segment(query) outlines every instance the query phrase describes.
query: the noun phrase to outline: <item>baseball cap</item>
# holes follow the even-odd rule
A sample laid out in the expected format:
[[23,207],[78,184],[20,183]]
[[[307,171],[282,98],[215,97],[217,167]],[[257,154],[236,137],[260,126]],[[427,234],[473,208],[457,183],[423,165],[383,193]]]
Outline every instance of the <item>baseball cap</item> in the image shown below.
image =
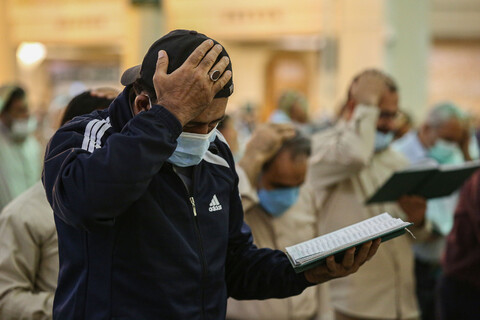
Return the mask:
[[[196,48],[203,42],[209,38],[205,35],[192,30],[185,30],[177,29],[165,35],[153,43],[146,54],[141,65],[134,66],[126,70],[121,77],[121,84],[125,86],[133,84],[138,78],[142,78],[145,83],[152,88],[154,88],[153,81],[153,76],[155,72],[158,55],[159,50],[165,50],[168,56],[169,62],[167,73],[170,74],[182,65]],[[222,89],[216,94],[215,98],[229,97],[233,92],[234,87],[233,82],[233,74],[232,77]],[[224,56],[230,57],[222,45],[222,50],[217,59],[216,63]],[[230,61],[226,69],[232,71],[232,66]],[[216,45],[218,42],[212,39]]]

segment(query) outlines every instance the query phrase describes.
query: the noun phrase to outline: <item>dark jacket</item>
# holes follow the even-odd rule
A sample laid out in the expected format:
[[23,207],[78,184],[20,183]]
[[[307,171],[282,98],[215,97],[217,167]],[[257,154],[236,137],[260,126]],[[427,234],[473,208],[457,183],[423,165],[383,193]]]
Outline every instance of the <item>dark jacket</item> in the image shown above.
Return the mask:
[[189,195],[182,181],[167,160],[176,148],[176,140],[182,130],[181,124],[169,111],[158,105],[133,117],[127,98],[128,86],[107,110],[75,118],[57,131],[47,147],[43,179],[48,199],[54,210],[59,242],[60,266],[59,281],[54,303],[54,319],[136,319],[224,319],[227,296],[242,299],[280,298],[300,293],[309,285],[302,274],[295,274],[283,252],[266,249],[258,249],[253,245],[250,229],[244,222],[233,159],[228,146],[217,137],[202,161],[193,170],[193,194]]
[[454,214],[454,222],[452,230],[448,236],[443,261],[444,274],[462,283],[468,284],[469,287],[476,288],[477,292],[480,292],[480,279],[479,275],[480,267],[480,171],[477,171],[464,185],[461,190],[457,207]]

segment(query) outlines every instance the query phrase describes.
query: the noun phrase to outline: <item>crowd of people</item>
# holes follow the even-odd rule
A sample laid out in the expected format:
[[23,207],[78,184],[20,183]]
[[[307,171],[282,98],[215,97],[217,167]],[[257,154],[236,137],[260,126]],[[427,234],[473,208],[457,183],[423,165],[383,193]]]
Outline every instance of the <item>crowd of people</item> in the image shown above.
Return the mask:
[[[401,91],[392,77],[379,69],[367,69],[354,76],[346,92],[343,105],[334,118],[318,124],[311,120],[306,97],[290,89],[280,96],[278,106],[266,123],[243,121],[236,113],[226,114],[227,103],[234,90],[234,68],[226,49],[216,41],[195,31],[175,30],[152,43],[141,64],[126,70],[122,76],[123,92],[108,88],[93,88],[74,97],[63,111],[62,120],[44,152],[35,138],[36,120],[29,110],[27,94],[19,85],[0,86],[0,319],[260,319],[267,320],[480,319],[480,197],[480,172],[474,173],[461,189],[444,198],[428,199],[409,193],[394,202],[366,204],[367,199],[396,171],[423,165],[460,165],[479,159],[479,146],[470,116],[451,101],[434,105],[417,127],[406,113],[399,110]],[[408,229],[416,236],[403,235],[380,244],[379,239],[348,250],[340,261],[330,255],[324,264],[296,274],[284,252],[285,248],[384,213],[415,224]]]

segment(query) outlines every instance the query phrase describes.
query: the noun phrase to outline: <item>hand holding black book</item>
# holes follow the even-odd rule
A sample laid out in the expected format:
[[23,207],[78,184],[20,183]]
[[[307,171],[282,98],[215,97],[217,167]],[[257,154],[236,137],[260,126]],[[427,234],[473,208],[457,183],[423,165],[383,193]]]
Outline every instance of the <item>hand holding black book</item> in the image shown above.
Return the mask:
[[429,165],[414,167],[401,171],[396,172],[365,202],[368,204],[393,201],[397,201],[402,195],[417,195],[429,199],[447,196],[460,188],[463,184],[476,170],[480,168],[480,161],[472,161],[459,165]]

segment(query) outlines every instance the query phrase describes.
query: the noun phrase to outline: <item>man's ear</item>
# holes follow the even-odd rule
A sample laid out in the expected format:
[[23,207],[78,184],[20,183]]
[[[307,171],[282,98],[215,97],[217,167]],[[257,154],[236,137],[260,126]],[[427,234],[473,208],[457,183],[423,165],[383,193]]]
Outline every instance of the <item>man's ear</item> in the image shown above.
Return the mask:
[[149,110],[150,106],[149,98],[146,95],[142,94],[141,94],[136,96],[133,105],[133,111],[134,115],[136,115],[141,112]]

